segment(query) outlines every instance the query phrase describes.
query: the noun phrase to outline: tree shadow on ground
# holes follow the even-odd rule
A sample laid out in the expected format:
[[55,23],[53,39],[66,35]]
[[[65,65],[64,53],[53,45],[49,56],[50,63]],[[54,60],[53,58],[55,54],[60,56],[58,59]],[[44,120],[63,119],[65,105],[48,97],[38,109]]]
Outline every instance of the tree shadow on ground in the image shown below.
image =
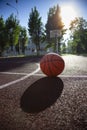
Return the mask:
[[28,113],[34,113],[39,112],[47,108],[48,107],[50,107],[60,96],[62,92],[64,85],[61,79],[57,77],[52,78],[50,77],[44,77],[46,78],[42,78],[33,83],[24,93],[21,98],[20,105],[23,111],[27,112]]

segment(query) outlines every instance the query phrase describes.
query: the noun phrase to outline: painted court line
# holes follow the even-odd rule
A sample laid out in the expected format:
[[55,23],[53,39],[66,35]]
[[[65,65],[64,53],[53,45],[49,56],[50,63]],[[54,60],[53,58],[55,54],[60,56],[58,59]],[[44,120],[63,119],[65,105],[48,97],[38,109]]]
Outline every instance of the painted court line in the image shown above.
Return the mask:
[[20,73],[16,72],[18,73],[14,72],[0,72],[0,74],[7,74],[20,75],[28,75],[28,73]]
[[87,75],[60,75],[60,77],[66,77],[69,78],[67,77],[74,78],[87,78]]
[[[69,78],[67,77],[74,78],[87,78],[87,75],[59,75],[59,77],[66,77]],[[44,74],[35,74],[37,73],[33,74],[35,76],[47,76]]]
[[23,77],[14,81],[10,82],[0,86],[0,89],[7,87],[14,84],[24,80],[29,77],[33,75],[39,71],[40,69],[39,64],[35,64],[39,67],[37,69]]
[[[87,75],[59,75],[59,77],[73,77],[76,78],[74,77],[79,78],[87,78]],[[6,74],[19,75],[26,75],[26,76],[30,74],[28,73],[22,73],[10,72],[0,72],[0,74]],[[44,74],[40,74],[34,73],[31,75],[38,76],[47,76]]]

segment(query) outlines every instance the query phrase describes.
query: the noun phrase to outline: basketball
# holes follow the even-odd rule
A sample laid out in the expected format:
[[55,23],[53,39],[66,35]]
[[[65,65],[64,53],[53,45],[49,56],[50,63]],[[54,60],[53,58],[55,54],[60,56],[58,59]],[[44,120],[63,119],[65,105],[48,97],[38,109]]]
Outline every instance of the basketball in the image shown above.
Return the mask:
[[60,74],[61,74],[64,69],[65,65],[63,58],[59,55],[55,53],[49,53],[44,56],[42,58],[40,62],[40,67],[43,73],[48,76],[51,77],[55,77]]

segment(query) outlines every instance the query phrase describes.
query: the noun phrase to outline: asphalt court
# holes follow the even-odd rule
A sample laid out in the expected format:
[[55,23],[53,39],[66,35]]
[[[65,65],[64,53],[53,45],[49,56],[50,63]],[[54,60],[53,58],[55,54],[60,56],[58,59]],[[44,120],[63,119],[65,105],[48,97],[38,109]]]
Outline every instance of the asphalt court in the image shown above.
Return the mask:
[[33,74],[33,72],[37,72],[37,68],[38,70],[39,68],[38,58],[34,58],[30,57],[31,58],[23,58],[17,59],[19,58],[15,59],[17,58],[9,59],[4,60],[6,59],[4,59],[0,61],[0,86],[1,86],[8,83],[10,84],[13,80],[13,84],[17,82],[16,81],[20,82],[23,77],[26,77],[23,79],[25,79],[29,76]]
[[[21,82],[21,80],[24,76],[25,77],[24,79],[33,74],[34,71],[36,71],[34,74],[41,76],[44,76],[42,72],[40,70],[38,71],[35,70],[38,70],[39,66],[40,56],[39,58],[33,57],[29,57],[31,58],[25,57],[27,58],[13,58],[1,59],[0,62],[0,86],[8,83],[10,84],[10,82],[16,83],[16,81],[17,79],[17,82]],[[65,68],[63,72],[60,76],[65,77],[63,76],[70,77],[86,77],[87,75],[87,58],[85,57],[79,56],[70,55],[70,56],[66,57],[68,56],[63,56],[65,63]]]
[[[78,56],[63,56],[65,63],[66,66],[63,72],[59,77],[55,78],[51,78],[51,79],[45,76],[41,71],[39,67],[40,56],[39,58],[35,57],[20,58],[4,59],[0,60],[0,114],[0,129],[3,130],[28,130],[28,129],[32,130],[36,130],[36,128],[39,130],[72,130],[83,130],[87,129],[87,75],[87,59],[86,57]],[[27,109],[26,104],[26,102],[28,107]],[[32,104],[27,104],[30,102]],[[32,99],[32,102],[29,100]],[[49,92],[47,91],[50,90]]]

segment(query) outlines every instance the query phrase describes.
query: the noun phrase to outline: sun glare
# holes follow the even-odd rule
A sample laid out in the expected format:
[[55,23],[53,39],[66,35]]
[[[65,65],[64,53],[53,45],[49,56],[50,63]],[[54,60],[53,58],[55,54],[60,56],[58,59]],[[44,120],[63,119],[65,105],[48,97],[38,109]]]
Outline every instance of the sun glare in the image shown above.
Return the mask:
[[73,20],[76,16],[77,18],[76,9],[75,11],[74,7],[67,5],[66,6],[62,6],[61,9],[61,14],[62,20],[66,28],[69,28],[69,25],[72,19]]

